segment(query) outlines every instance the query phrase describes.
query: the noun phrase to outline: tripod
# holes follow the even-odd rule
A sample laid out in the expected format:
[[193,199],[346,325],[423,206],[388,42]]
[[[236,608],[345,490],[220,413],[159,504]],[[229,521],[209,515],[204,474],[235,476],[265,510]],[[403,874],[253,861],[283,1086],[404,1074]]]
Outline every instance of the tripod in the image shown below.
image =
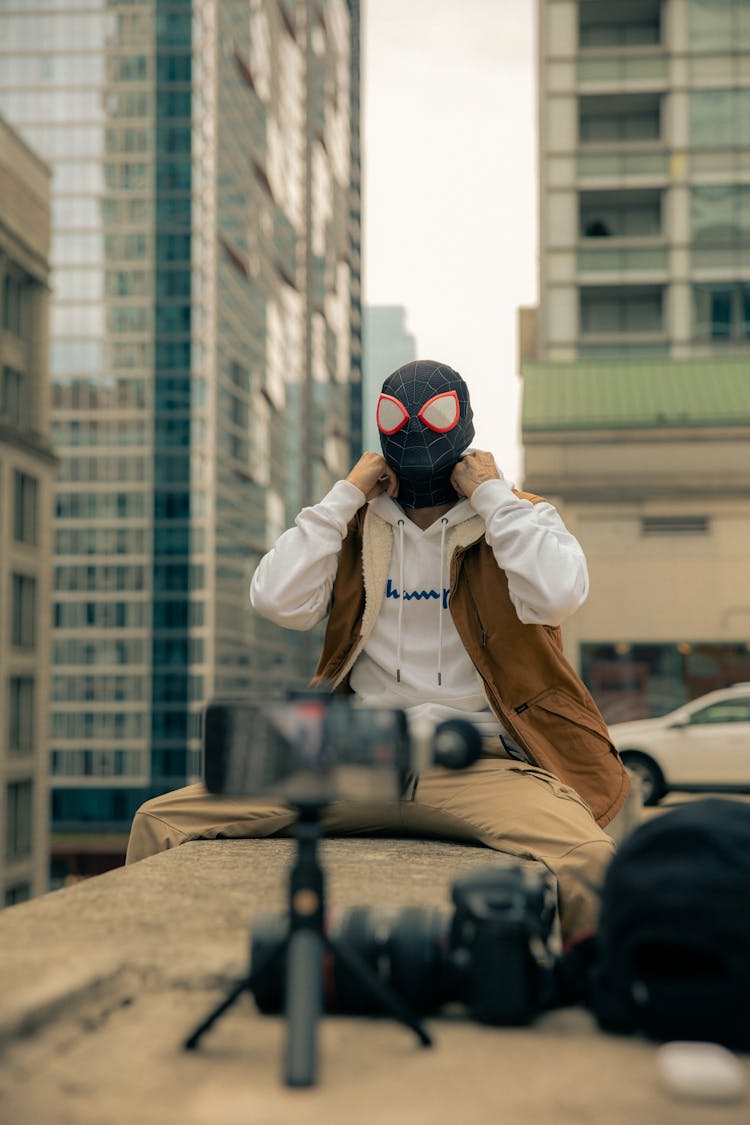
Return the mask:
[[196,1049],[202,1037],[245,990],[253,992],[267,973],[282,969],[285,982],[285,1011],[287,1030],[283,1077],[285,1085],[292,1087],[315,1086],[317,1067],[316,1025],[323,1008],[323,956],[326,949],[356,978],[384,1012],[414,1031],[422,1046],[432,1046],[432,1041],[414,1013],[395,991],[372,970],[352,949],[328,936],[324,931],[325,909],[324,874],[319,860],[318,845],[322,835],[320,815],[328,802],[315,799],[294,802],[298,816],[292,829],[297,849],[289,880],[289,923],[287,932],[255,966],[250,966],[248,975],[236,984],[214,1010],[198,1025],[184,1042],[185,1050]]

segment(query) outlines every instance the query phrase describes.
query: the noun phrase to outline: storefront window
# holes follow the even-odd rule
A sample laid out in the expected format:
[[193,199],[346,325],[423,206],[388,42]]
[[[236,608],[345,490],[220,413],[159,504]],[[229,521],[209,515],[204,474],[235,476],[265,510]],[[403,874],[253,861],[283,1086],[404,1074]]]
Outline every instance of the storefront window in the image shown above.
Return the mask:
[[633,642],[598,643],[583,643],[580,648],[582,677],[607,721],[611,724],[662,715],[706,693],[740,682],[750,682],[750,643],[728,644],[684,641],[658,644]]

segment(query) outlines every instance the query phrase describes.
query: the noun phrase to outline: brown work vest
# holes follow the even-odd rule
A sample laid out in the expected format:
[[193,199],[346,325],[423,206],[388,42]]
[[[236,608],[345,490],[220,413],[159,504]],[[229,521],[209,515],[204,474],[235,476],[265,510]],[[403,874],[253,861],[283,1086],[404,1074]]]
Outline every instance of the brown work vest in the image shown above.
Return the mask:
[[[509,596],[507,575],[498,566],[491,548],[484,539],[484,522],[478,515],[452,529],[447,543],[450,556],[450,613],[467,652],[482,679],[490,707],[534,763],[558,777],[582,797],[601,826],[607,825],[621,808],[630,788],[629,778],[593,698],[564,655],[560,627],[521,623]],[[392,528],[364,505],[353,518],[341,550],[323,646],[314,682],[341,692],[349,691],[349,672],[365,642],[382,600],[392,546]],[[536,503],[540,498],[523,493],[515,493]]]

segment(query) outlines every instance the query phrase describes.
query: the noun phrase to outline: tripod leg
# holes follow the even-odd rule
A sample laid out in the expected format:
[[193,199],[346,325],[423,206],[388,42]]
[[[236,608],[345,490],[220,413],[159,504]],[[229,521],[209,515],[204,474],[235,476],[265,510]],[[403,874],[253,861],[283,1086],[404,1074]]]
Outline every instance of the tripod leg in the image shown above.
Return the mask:
[[326,937],[326,943],[332,951],[335,958],[339,958],[367,989],[380,1008],[399,1022],[414,1031],[422,1046],[432,1046],[433,1041],[411,1009],[392,988],[375,973],[350,947]]
[[307,1087],[315,1084],[317,1060],[316,1024],[322,1009],[323,938],[316,930],[302,927],[291,934],[288,940],[286,974],[286,1002],[287,1038],[284,1080],[286,1085],[292,1087]]
[[183,1049],[188,1050],[197,1049],[200,1040],[203,1036],[224,1013],[234,1004],[244,990],[252,992],[256,981],[268,972],[273,972],[273,962],[283,956],[285,948],[285,940],[271,947],[256,967],[252,967],[249,975],[234,985],[224,998],[194,1030],[183,1043]]
[[183,1047],[186,1051],[196,1049],[202,1036],[207,1032],[226,1010],[233,1005],[243,991],[249,988],[251,978],[247,977],[236,984],[219,1004],[193,1031],[184,1042]]

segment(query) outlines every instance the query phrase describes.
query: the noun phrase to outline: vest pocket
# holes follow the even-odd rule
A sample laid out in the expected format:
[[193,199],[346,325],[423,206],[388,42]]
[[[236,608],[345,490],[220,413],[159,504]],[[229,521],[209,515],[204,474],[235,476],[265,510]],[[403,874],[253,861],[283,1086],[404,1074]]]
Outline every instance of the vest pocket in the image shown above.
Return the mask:
[[551,688],[529,700],[525,710],[515,716],[515,725],[536,764],[563,780],[581,795],[600,825],[611,819],[612,805],[621,798],[627,775],[609,738],[607,726],[597,713],[591,714],[584,705],[563,689]]
[[546,741],[553,751],[565,757],[571,764],[582,759],[590,761],[591,757],[605,757],[613,752],[604,721],[591,714],[581,703],[562,689],[552,687],[515,709],[515,721],[533,749],[539,737]]

